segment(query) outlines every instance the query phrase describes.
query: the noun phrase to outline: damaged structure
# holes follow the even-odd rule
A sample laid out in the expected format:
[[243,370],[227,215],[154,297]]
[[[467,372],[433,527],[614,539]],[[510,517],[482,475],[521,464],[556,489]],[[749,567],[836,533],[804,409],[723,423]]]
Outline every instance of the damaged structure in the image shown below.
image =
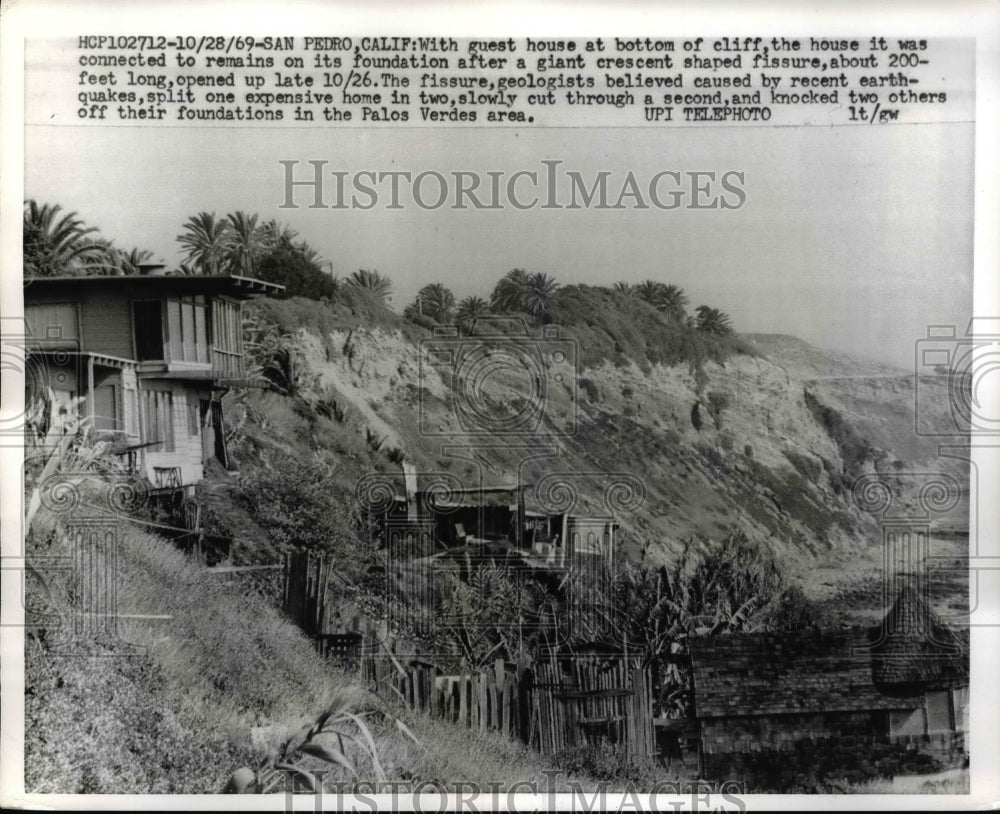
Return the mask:
[[812,771],[859,780],[876,774],[917,773],[960,767],[967,759],[965,738],[968,727],[969,671],[967,639],[941,622],[914,587],[903,587],[882,623],[870,629],[824,632],[768,633],[697,638],[691,641],[691,660],[701,771],[705,777],[752,780],[773,789],[791,789]]
[[[28,396],[52,402],[48,411],[73,410],[95,436],[113,441],[113,450],[126,460],[131,471],[147,478],[155,490],[184,492],[203,479],[205,462],[214,457],[228,467],[221,398],[230,387],[245,383],[241,304],[252,296],[278,293],[284,286],[245,277],[166,275],[159,266],[145,266],[141,275],[30,278],[24,288]],[[39,409],[38,422],[49,420]]]

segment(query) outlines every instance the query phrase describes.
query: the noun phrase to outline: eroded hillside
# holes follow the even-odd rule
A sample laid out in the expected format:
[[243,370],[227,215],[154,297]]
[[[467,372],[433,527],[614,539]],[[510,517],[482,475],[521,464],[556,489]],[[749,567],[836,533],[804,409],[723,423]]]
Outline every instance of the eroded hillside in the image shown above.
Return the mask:
[[[543,509],[571,501],[578,512],[607,513],[610,498],[626,555],[668,562],[687,538],[722,538],[736,527],[769,544],[808,591],[821,598],[830,598],[876,575],[881,563],[880,515],[863,510],[855,496],[859,478],[878,475],[894,493],[897,508],[913,509],[927,474],[944,470],[966,491],[955,504],[931,519],[960,532],[968,504],[963,461],[937,458],[936,440],[915,436],[913,377],[905,372],[825,353],[791,337],[761,336],[691,350],[684,334],[652,309],[606,290],[573,286],[552,311],[564,321],[491,340],[492,358],[479,378],[456,376],[454,358],[440,350],[486,343],[474,335],[440,336],[401,318],[366,298],[324,304],[300,300],[262,302],[256,316],[261,346],[270,348],[269,389],[238,394],[230,411],[239,462],[245,473],[272,465],[276,456],[291,455],[322,464],[330,493],[349,501],[358,478],[374,470],[400,475],[404,459],[422,473],[449,472],[465,485],[528,482],[527,502]],[[542,361],[540,386],[511,362],[524,347]],[[922,383],[941,392],[926,408],[947,412],[947,381]],[[516,421],[537,408],[537,426]]]

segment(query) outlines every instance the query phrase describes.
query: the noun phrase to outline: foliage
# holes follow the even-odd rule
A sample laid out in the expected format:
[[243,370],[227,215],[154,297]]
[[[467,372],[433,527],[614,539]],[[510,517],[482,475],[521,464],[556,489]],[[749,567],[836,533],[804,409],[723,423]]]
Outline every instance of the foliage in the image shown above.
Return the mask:
[[656,768],[650,759],[641,757],[627,750],[624,745],[610,743],[603,739],[599,744],[572,747],[561,750],[553,756],[554,767],[563,771],[570,775],[584,775],[592,777],[600,782],[613,783],[630,783],[643,788],[650,788],[654,786],[658,775]]
[[[316,253],[305,243],[294,244],[287,236],[282,236],[273,242],[270,249],[261,256],[256,268],[256,276],[260,279],[285,286],[285,290],[276,296],[283,298],[299,296],[318,300],[327,297],[332,297],[337,289],[337,281],[333,276],[324,273],[316,261],[310,256]],[[269,234],[276,230],[274,226],[266,223],[265,227]]]
[[476,568],[466,562],[467,575],[464,579],[457,569],[441,570],[440,597],[437,628],[444,634],[446,642],[458,648],[462,664],[468,669],[476,669],[499,657],[514,657],[520,651],[517,636],[518,622],[522,621],[523,599],[509,572],[501,566],[493,563],[480,564]]
[[278,549],[301,549],[327,553],[342,560],[343,568],[349,570],[352,563],[360,566],[366,563],[367,545],[356,532],[358,525],[357,509],[352,492],[342,485],[333,465],[314,460],[301,460],[290,455],[276,454],[270,465],[242,475],[239,482],[238,499],[257,524],[265,530]]
[[523,295],[524,310],[533,316],[537,322],[544,322],[549,315],[552,300],[559,286],[555,279],[542,271],[528,276]]
[[579,285],[566,285],[555,293],[549,315],[550,320],[559,326],[564,335],[575,339],[581,369],[595,367],[606,361],[624,360],[649,373],[653,364],[669,366],[687,364],[695,378],[705,363],[712,360],[720,364],[733,354],[752,354],[752,349],[738,337],[707,334],[696,330],[667,316],[636,297],[627,297],[610,289]]
[[404,316],[411,319],[418,316],[428,317],[440,324],[449,324],[455,321],[455,296],[447,287],[439,283],[432,283],[422,287],[418,293],[414,302],[405,309]]
[[[269,793],[281,789],[291,779],[293,790],[318,791],[316,777],[307,758],[311,757],[323,763],[326,775],[333,768],[341,775],[351,780],[372,779],[383,784],[388,779],[379,756],[379,750],[371,731],[361,715],[351,711],[352,698],[339,700],[302,731],[286,740],[279,749],[271,750],[260,763],[255,773],[245,766],[233,773],[223,791],[227,793]],[[406,725],[397,719],[402,731],[419,742]]]
[[490,302],[490,307],[493,312],[498,314],[523,312],[525,308],[524,299],[529,274],[524,269],[514,269],[509,272],[497,283],[491,295]]
[[733,333],[730,316],[718,309],[705,305],[701,305],[696,310],[696,327],[698,331],[722,337],[728,336]]
[[584,638],[612,631],[614,640],[644,651],[657,679],[659,714],[682,718],[691,714],[688,644],[692,637],[775,630],[797,629],[820,622],[819,610],[788,579],[771,549],[747,537],[742,531],[734,530],[723,540],[706,541],[687,538],[672,565],[655,567],[643,562],[620,561],[611,583],[606,605],[599,604],[581,618],[580,635]]
[[839,448],[843,462],[843,487],[849,489],[853,478],[860,474],[865,464],[871,460],[875,451],[869,442],[843,418],[842,414],[834,408],[824,404],[810,390],[804,390],[804,401],[815,419]]
[[731,403],[731,399],[727,393],[720,391],[710,391],[707,395],[707,403],[708,409],[717,430],[721,430],[723,426],[723,412],[729,408]]
[[658,311],[667,315],[680,322],[684,321],[686,317],[687,296],[681,288],[673,284],[666,284],[659,281],[647,280],[625,291],[624,293],[636,296],[653,307]]
[[107,241],[97,241],[89,237],[97,232],[96,227],[87,227],[74,211],[63,215],[61,205],[39,204],[34,200],[27,200],[24,205],[23,226],[24,277],[70,276],[74,275],[113,272],[115,265],[114,253]]
[[293,229],[272,219],[261,225],[257,214],[236,211],[219,220],[214,213],[202,212],[186,221],[177,240],[187,253],[181,269],[186,273],[210,275],[228,274],[255,277],[286,285],[285,297],[300,295],[317,298],[330,295],[332,282],[319,268],[320,258],[316,251],[303,241],[295,242],[297,234]]
[[199,273],[206,275],[222,274],[226,267],[233,240],[229,223],[227,219],[217,220],[215,213],[201,212],[189,218],[184,224],[182,233],[176,239],[186,251],[186,258]]
[[258,263],[266,251],[271,248],[267,233],[257,225],[258,215],[240,211],[228,215],[230,239],[228,262],[230,272],[248,277],[255,277]]
[[490,314],[490,307],[488,302],[482,298],[477,296],[469,296],[459,302],[456,313],[456,319],[464,331],[467,333],[471,330],[473,322],[478,318]]
[[374,270],[361,269],[352,273],[346,280],[348,285],[368,290],[377,295],[385,306],[391,301],[392,287],[391,278]]

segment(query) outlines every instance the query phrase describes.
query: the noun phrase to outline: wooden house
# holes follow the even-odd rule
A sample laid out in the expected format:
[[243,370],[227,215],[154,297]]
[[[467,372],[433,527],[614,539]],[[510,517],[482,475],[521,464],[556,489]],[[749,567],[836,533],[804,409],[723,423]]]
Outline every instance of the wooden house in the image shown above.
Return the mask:
[[693,684],[703,774],[710,777],[750,780],[776,790],[794,788],[803,775],[820,769],[844,777],[915,772],[954,767],[964,763],[968,697],[968,653],[966,640],[939,621],[913,588],[903,588],[882,623],[870,629],[825,632],[771,633],[696,638],[691,641]]
[[202,479],[204,462],[213,457],[228,465],[222,422],[221,398],[227,389],[245,380],[241,310],[243,301],[255,295],[276,293],[284,287],[247,277],[164,275],[155,273],[132,276],[99,276],[32,278],[24,286],[24,308],[34,392],[51,392],[55,399],[68,405],[79,403],[85,426],[115,441],[115,448],[156,488],[168,490],[186,489]]

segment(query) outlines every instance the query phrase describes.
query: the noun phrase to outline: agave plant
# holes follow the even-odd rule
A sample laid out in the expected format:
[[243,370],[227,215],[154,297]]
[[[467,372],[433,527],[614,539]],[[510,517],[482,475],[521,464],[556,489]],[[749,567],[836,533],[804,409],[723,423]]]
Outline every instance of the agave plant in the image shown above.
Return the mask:
[[[356,762],[359,758],[364,759],[375,779],[382,783],[387,779],[372,732],[361,716],[351,711],[349,703],[341,702],[332,706],[312,723],[285,741],[280,748],[271,750],[262,760],[255,771],[245,766],[232,773],[223,793],[270,793],[280,789],[287,777],[294,789],[298,788],[312,792],[318,791],[317,774],[310,770],[307,759],[311,757],[340,768],[352,779],[360,779],[367,766],[360,767]],[[408,729],[400,728],[413,737]]]

